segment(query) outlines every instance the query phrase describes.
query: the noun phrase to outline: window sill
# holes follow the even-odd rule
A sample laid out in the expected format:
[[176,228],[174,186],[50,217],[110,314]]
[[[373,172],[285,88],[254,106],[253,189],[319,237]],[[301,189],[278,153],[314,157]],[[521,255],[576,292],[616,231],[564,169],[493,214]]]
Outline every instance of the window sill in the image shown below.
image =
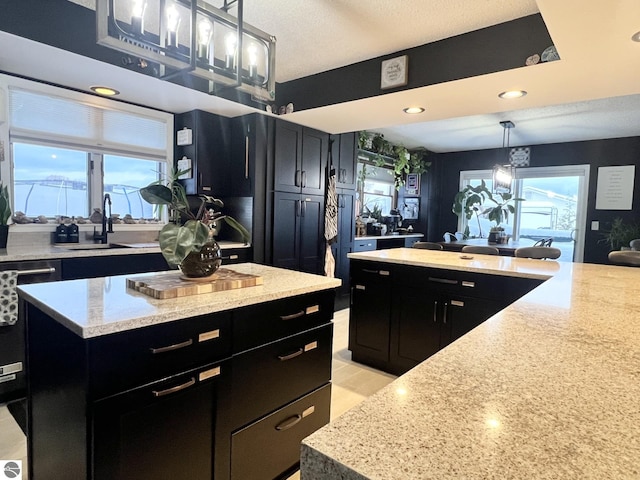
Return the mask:
[[[52,222],[45,224],[40,224],[36,223],[30,224],[10,224],[10,232],[18,234],[23,233],[54,232],[57,226],[58,225]],[[152,224],[117,224],[113,225],[113,230],[116,232],[123,231],[121,232],[150,231],[160,231],[164,224],[165,223],[154,223]],[[102,229],[100,224],[79,224],[78,226],[80,232],[93,232],[94,226],[98,232]]]

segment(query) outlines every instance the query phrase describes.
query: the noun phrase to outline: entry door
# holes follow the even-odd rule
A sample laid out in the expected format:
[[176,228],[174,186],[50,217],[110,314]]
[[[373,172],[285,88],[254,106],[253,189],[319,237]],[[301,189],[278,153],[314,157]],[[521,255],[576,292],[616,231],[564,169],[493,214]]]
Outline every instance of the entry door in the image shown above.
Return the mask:
[[517,197],[524,198],[524,202],[518,202],[518,211],[514,218],[514,240],[519,240],[521,244],[528,239],[534,241],[541,238],[553,238],[553,247],[561,248],[562,254],[559,260],[579,262],[583,261],[586,220],[586,213],[589,173],[589,165],[576,165],[570,166],[527,168],[516,169],[515,193]]

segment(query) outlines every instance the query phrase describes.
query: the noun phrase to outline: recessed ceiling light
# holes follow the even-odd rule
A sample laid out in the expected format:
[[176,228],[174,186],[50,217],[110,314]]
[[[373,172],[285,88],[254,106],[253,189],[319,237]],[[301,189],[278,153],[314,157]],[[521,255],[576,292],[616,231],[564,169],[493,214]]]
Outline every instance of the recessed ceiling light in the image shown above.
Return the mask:
[[510,91],[506,91],[502,92],[498,95],[500,98],[507,99],[521,98],[527,94],[527,92],[523,90],[508,90]]
[[632,38],[631,36],[632,41],[636,42],[640,42],[640,31],[639,31],[634,34],[633,33]]
[[100,95],[107,96],[114,96],[120,94],[120,92],[112,88],[103,86],[91,86],[90,89],[96,93]]
[[425,110],[425,108],[421,107],[406,107],[408,108],[404,108],[403,111],[408,114],[419,114],[424,112]]

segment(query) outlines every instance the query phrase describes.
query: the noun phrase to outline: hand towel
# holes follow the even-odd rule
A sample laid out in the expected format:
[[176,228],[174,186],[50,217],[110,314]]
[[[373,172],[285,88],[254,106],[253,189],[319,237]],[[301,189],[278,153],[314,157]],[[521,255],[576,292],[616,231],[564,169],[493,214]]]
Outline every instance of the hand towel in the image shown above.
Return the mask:
[[17,322],[18,316],[18,297],[16,289],[18,272],[14,270],[8,270],[0,272],[0,327],[13,325]]

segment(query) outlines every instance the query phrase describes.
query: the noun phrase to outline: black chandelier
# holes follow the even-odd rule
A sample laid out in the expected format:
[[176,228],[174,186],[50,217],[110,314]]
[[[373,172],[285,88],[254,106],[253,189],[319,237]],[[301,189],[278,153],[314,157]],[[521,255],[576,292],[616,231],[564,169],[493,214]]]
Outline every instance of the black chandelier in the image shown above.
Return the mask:
[[[202,0],[97,0],[96,7],[97,31],[97,43],[160,65],[160,78],[166,80],[187,72],[210,81],[209,93],[215,93],[214,84],[237,89],[250,94],[255,100],[270,103],[275,99],[275,38],[243,21],[243,0],[225,0],[222,8],[216,8]],[[235,8],[237,17],[228,13],[231,8]]]

